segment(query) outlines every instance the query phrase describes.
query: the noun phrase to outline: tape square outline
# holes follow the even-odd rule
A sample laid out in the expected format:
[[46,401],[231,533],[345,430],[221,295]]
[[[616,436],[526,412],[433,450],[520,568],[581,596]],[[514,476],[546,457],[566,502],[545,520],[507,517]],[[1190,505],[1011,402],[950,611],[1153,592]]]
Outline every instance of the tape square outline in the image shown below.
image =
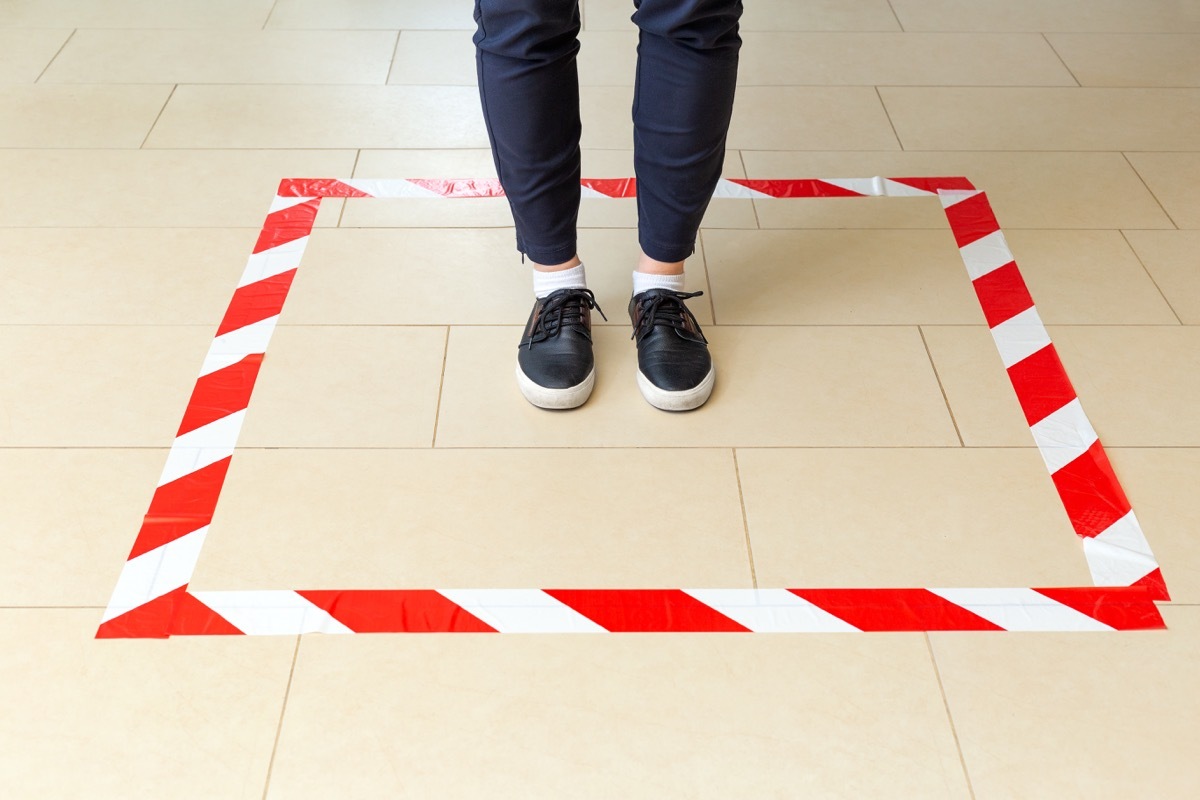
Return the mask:
[[[295,635],[303,633],[434,632],[821,632],[983,630],[1065,631],[1130,630],[1166,627],[1154,602],[1169,599],[1165,581],[1129,503],[1055,351],[984,192],[963,177],[875,178],[849,179],[720,179],[713,198],[761,200],[797,198],[938,197],[1032,433],[1082,545],[1095,585],[1074,587],[1008,588],[498,589],[297,590],[191,591],[187,589],[215,509],[262,359],[324,198],[474,198],[504,196],[496,179],[284,179],[280,184],[246,268],[211,345],[146,516],[97,631],[96,638],[165,638],[183,635]],[[583,198],[628,198],[636,196],[636,179],[583,179]]]

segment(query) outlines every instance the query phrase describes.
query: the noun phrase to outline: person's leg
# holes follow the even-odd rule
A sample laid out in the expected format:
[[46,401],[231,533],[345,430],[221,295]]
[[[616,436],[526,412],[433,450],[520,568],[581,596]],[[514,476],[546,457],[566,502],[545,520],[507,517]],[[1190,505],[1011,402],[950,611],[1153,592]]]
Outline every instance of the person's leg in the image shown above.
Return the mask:
[[482,106],[496,168],[514,217],[518,250],[533,261],[534,304],[519,344],[516,378],[523,395],[534,405],[547,408],[574,408],[588,399],[595,381],[590,312],[595,306],[577,252],[576,228],[580,198],[579,95],[576,59],[580,19],[577,0],[475,0],[478,81]]
[[576,231],[580,193],[580,140],[579,95],[576,61],[580,20],[577,0],[475,0],[477,75],[483,112],[498,176],[511,206],[516,230],[517,248],[541,269],[565,269],[577,266]]
[[629,309],[637,342],[639,388],[649,403],[665,410],[690,410],[707,402],[715,382],[715,371],[704,334],[684,301],[696,295],[684,293],[684,261],[694,250],[697,231],[721,173],[734,97],[740,44],[738,24],[742,10],[741,0],[633,0],[637,10],[632,19],[640,28],[633,114],[635,160],[641,253],[634,275],[634,290]]
[[633,0],[636,10],[632,19],[640,28],[633,114],[639,233],[642,255],[638,268],[643,273],[682,274],[684,260],[693,252],[697,230],[721,173],[732,111],[741,41],[737,27],[743,9],[740,0]]

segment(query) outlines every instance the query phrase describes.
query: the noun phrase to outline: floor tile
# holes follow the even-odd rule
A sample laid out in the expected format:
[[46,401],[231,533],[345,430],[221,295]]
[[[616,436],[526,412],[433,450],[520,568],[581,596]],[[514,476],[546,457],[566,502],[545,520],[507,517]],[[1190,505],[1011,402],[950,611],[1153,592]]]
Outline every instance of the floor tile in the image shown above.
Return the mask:
[[101,325],[154,325],[191,324],[217,326],[233,294],[258,234],[255,229],[162,229],[0,228],[0,250],[6,257],[0,264],[0,283],[9,289],[0,295],[0,324]]
[[969,324],[984,322],[963,266],[959,251],[949,231],[886,231],[778,230],[750,232],[711,230],[703,232],[704,251],[714,293],[713,301],[717,317],[722,325],[882,325],[932,323]]
[[[958,152],[912,153],[765,152],[742,150],[748,178],[824,178],[928,176],[965,176],[987,193],[1003,228],[1170,228],[1174,226],[1124,157],[1115,153],[1066,153]],[[936,198],[856,198],[840,200],[831,199],[754,201],[761,227],[867,227],[945,227],[946,219]]]
[[[747,86],[738,88],[728,140],[729,147],[735,149],[781,150],[899,150],[900,146],[875,89],[868,87],[768,87]],[[781,109],[798,109],[798,113],[782,116]]]
[[1059,231],[1013,230],[1005,234],[1041,316],[1046,323],[1064,325],[1107,324],[1176,324],[1178,320],[1120,233],[1116,231]]
[[[751,576],[733,460],[730,450],[418,450],[247,450],[237,453],[192,585],[219,589],[260,588],[355,588],[751,587]],[[646,506],[643,489],[677,472],[684,458],[688,478],[673,489],[669,522]]]
[[387,3],[378,3],[371,0],[350,0],[346,2],[330,3],[325,0],[277,0],[266,28],[335,29],[397,29],[474,30],[471,3],[461,1],[432,3],[427,0],[392,0]]
[[1076,86],[1075,81],[1043,37],[1030,34],[814,33],[771,32],[745,32],[738,73],[741,85],[873,85],[898,86],[906,85],[1035,86]]
[[94,641],[100,613],[89,609],[0,610],[0,701],[6,711],[0,725],[0,780],[11,798],[84,797],[260,798],[262,794],[295,646],[292,637],[219,640],[207,637],[161,641]]
[[[519,327],[458,327],[451,330],[437,441],[438,447],[731,446],[955,446],[958,442],[919,335],[915,328],[714,327],[706,328],[718,374],[713,396],[701,410],[674,416],[648,406],[635,387],[635,350],[626,332],[614,326],[599,328],[595,337],[598,378],[592,397],[584,408],[570,413],[549,412],[530,406],[515,388],[513,374]],[[879,407],[861,402],[861,398],[887,396],[887,403]]]
[[[351,174],[355,151],[280,151],[230,150],[196,151],[0,150],[0,173],[5,175],[9,191],[0,196],[0,227],[260,227],[281,178],[301,176],[333,177]],[[318,217],[317,224],[336,224],[337,217]]]
[[[791,0],[756,0],[746,5],[740,24],[742,31],[897,31],[900,27],[886,0],[811,0],[799,4]],[[632,12],[631,4],[625,0],[584,0],[583,24],[585,30],[617,30],[636,29],[630,19]]]
[[[276,798],[413,794],[442,797],[637,797],[900,796],[961,799],[968,793],[924,640],[918,636],[808,636],[801,642],[786,636],[644,636],[413,637],[400,646],[385,637],[355,637],[350,641],[311,637],[303,641],[267,797]],[[483,736],[470,735],[464,748],[463,731],[487,731]]]
[[943,449],[737,450],[738,462],[758,585],[806,587],[1051,586],[1092,584],[1082,548],[1039,454],[1033,449]]
[[[505,198],[472,198],[457,205],[438,199],[404,199],[387,200],[348,200],[341,224],[347,227],[512,227],[514,218]],[[362,152],[355,170],[355,177],[374,178],[450,177],[455,178],[495,178],[496,172],[490,149],[463,149],[457,150],[367,150]],[[637,227],[636,199],[585,198],[580,202],[578,228]],[[608,150],[582,149],[581,169],[583,178],[627,178],[635,175],[632,150]],[[757,228],[754,209],[749,201],[737,199],[713,199],[702,221],[703,228]],[[727,149],[723,172],[724,177],[745,177],[738,151]]]
[[53,28],[31,30],[11,29],[0,27],[0,84],[8,83],[27,84],[33,83],[47,66],[72,33],[70,29]]
[[1183,324],[1200,325],[1200,262],[1196,259],[1200,250],[1200,231],[1129,231],[1124,234]]
[[[139,148],[171,92],[171,86],[155,85],[125,86],[82,86],[0,85],[0,147],[11,148],[33,147],[44,148]],[[69,118],[76,124],[63,124]]]
[[1106,89],[946,88],[883,88],[879,90],[903,148],[915,150],[1134,150],[1179,151],[1200,149],[1200,89]]
[[1193,683],[1191,667],[1200,656],[1200,608],[1164,608],[1168,630],[1095,635],[1022,633],[999,636],[941,633],[931,634],[941,679],[976,798],[1051,798],[1063,796],[1189,798],[1200,792],[1200,772],[1194,768],[1193,725],[1200,712],[1200,694],[1181,689]]
[[[361,148],[487,147],[487,140],[477,92],[470,87],[372,86],[287,86],[183,85],[178,87],[146,143],[149,148]],[[284,125],[288,119],[301,122]]]
[[1047,39],[1082,86],[1133,87],[1200,87],[1200,61],[1194,55],[1200,51],[1200,34],[1122,34],[1050,34]]
[[432,441],[446,336],[446,328],[354,326],[277,327],[260,373],[238,444],[249,447],[428,447]]
[[162,83],[382,84],[385,80],[396,39],[396,32],[209,30],[79,30],[40,81],[44,83]]
[[7,3],[0,21],[0,27],[138,28],[171,28],[260,29],[271,10],[272,0],[176,0],[167,4],[157,0],[126,0],[117,4],[107,0],[38,0],[38,2]]
[[1200,481],[1200,449],[1171,447],[1152,449],[1110,448],[1108,452],[1115,469],[1141,523],[1148,541],[1162,567],[1174,603],[1200,605],[1200,572],[1194,566],[1200,562],[1200,542],[1194,534],[1200,527],[1200,507],[1194,501],[1194,488]]
[[1127,157],[1178,227],[1190,229],[1200,229],[1200,153],[1129,153]]
[[[282,324],[369,325],[524,324],[532,303],[530,266],[520,264],[513,249],[512,229],[338,229],[317,231],[310,242],[281,320]],[[630,325],[625,307],[631,293],[631,274],[640,252],[635,234],[626,230],[582,230],[579,239],[579,249],[587,270],[588,284],[610,321],[592,311],[592,325],[609,324],[624,328]],[[695,257],[688,270],[688,291],[708,291],[702,256]],[[694,310],[702,326],[712,323],[711,308],[706,299],[696,303]]]
[[0,326],[0,351],[6,354],[6,381],[0,385],[0,447],[155,447],[170,446],[213,333],[212,326],[141,327],[89,326]]
[[[1200,419],[1191,411],[1200,386],[1200,373],[1194,367],[1200,357],[1200,328],[1192,326],[1051,326],[1048,331],[1095,429],[1107,445],[1128,447],[1197,446],[1200,442]],[[988,332],[982,327],[931,327],[923,329],[953,414],[967,446],[1026,446],[1033,442]]]
[[0,538],[0,606],[102,606],[106,605],[149,503],[166,458],[165,449],[41,449],[0,449],[0,488],[5,499],[4,523],[9,535]]
[[1170,0],[982,0],[892,0],[892,5],[906,31],[953,31],[1118,32],[1159,32],[1200,31],[1200,15],[1188,4]]
[[[407,30],[401,33],[388,84],[477,85],[476,50],[470,31],[431,31]],[[635,74],[637,35],[635,30],[622,31],[583,31],[579,37],[581,47],[578,57],[578,79],[582,86],[607,85],[633,86]]]
[[1050,326],[1050,333],[1076,389],[1096,428],[1105,442],[1113,446],[1155,447],[1164,446],[1200,447],[1200,417],[1195,412],[1196,399],[1200,392],[1200,327],[1161,326],[1077,327]]

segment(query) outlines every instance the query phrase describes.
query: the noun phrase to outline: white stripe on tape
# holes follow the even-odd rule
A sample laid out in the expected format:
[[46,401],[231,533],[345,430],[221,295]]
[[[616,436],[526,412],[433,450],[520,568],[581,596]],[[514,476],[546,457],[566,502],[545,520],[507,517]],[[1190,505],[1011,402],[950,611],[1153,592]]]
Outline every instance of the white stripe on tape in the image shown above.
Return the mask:
[[1028,588],[960,588],[956,589],[929,589],[930,592],[964,608],[1006,630],[1015,631],[1064,632],[1109,631],[1113,628]]
[[535,589],[490,589],[468,590],[439,590],[440,594],[502,633],[550,633],[605,632],[606,629],[542,591]]
[[236,363],[248,355],[265,353],[274,329],[279,319],[278,315],[230,331],[213,339],[199,375],[203,376]]
[[785,589],[684,589],[685,593],[754,632],[846,632],[860,630],[843,620]]
[[341,182],[367,194],[375,198],[444,198],[442,194],[408,180],[400,179],[345,179]]
[[273,200],[268,213],[272,213],[302,204],[317,199],[312,197],[276,196]]
[[943,208],[948,208],[983,193],[982,190],[945,190],[939,189],[937,193]]
[[292,591],[196,591],[191,594],[247,635],[296,635],[306,633],[352,634],[352,630],[334,618],[329,613]]
[[1031,307],[991,329],[992,335],[1006,369],[1016,364],[1051,344],[1050,338],[1035,308]]
[[250,256],[245,270],[238,284],[239,288],[294,269],[298,267],[310,237],[305,236]]
[[1008,246],[1003,231],[998,230],[960,248],[963,261],[966,266],[970,279],[973,281],[1015,260]]
[[727,179],[721,179],[715,188],[713,195],[713,199],[773,199],[771,195],[731,181]]
[[1030,427],[1033,436],[1049,472],[1053,474],[1083,454],[1097,441],[1098,437],[1082,408],[1080,402],[1077,398]]
[[1157,564],[1134,512],[1130,512],[1097,536],[1083,539],[1084,550],[1094,582],[1097,586],[1128,586],[1158,568]]
[[158,484],[162,486],[232,455],[247,411],[243,409],[177,437],[172,446]]
[[208,530],[205,526],[127,561],[121,572],[102,621],[106,622],[186,584],[190,581]]
[[825,183],[830,184],[866,196],[883,196],[886,192],[883,177],[874,177],[872,178],[828,179],[818,179]]
[[884,194],[889,197],[927,197],[932,196],[936,193],[930,190],[922,189],[903,183],[888,179],[884,179],[883,184]]

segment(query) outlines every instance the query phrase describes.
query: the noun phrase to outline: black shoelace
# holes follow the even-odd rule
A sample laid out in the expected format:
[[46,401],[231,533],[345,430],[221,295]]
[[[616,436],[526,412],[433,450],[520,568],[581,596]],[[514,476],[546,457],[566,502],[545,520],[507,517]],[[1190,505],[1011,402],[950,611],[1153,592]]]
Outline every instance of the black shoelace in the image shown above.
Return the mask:
[[593,292],[587,289],[569,289],[555,292],[546,298],[541,313],[535,322],[528,341],[529,348],[536,342],[540,342],[552,337],[556,337],[566,325],[583,325],[584,309],[594,309],[607,321],[606,317],[596,301]]
[[658,325],[666,325],[681,332],[688,338],[699,336],[698,341],[707,341],[701,332],[699,325],[695,317],[682,301],[703,295],[702,291],[688,293],[665,290],[659,290],[639,302],[641,313],[631,338],[635,338],[639,342]]

